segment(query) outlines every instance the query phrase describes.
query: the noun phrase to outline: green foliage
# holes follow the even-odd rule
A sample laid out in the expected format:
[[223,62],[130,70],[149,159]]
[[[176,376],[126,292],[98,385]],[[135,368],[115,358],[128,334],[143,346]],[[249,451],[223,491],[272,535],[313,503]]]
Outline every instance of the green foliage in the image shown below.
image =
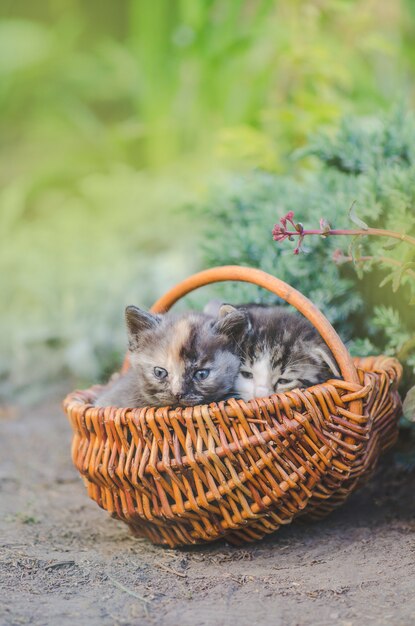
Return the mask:
[[[402,107],[398,107],[387,119],[387,125],[382,118],[344,118],[336,134],[332,136],[324,132],[315,136],[310,145],[297,153],[303,156],[311,155],[317,157],[319,161],[329,167],[344,173],[357,175],[373,170],[384,170],[387,165],[394,171],[393,166],[407,165],[415,162],[415,148],[411,141],[415,134],[415,122],[413,116]],[[377,217],[376,213],[367,216]]]
[[[363,220],[372,227],[392,229],[400,233],[415,234],[415,121],[413,115],[398,109],[383,118],[349,118],[344,120],[335,135],[319,134],[302,152],[302,156],[314,157],[314,171],[303,171],[300,162],[295,176],[279,176],[257,172],[235,176],[213,192],[211,201],[205,208],[206,215],[215,217],[207,221],[204,240],[205,262],[210,265],[239,264],[257,267],[276,275],[297,288],[321,308],[356,354],[383,353],[396,355],[407,363],[408,385],[415,369],[415,316],[408,302],[415,292],[415,281],[412,275],[415,248],[400,242],[391,249],[387,239],[359,236],[353,242],[353,257],[360,272],[357,276],[351,263],[335,264],[332,253],[340,247],[347,257],[350,238],[334,237],[306,237],[307,253],[297,256],[292,255],[294,245],[288,241],[274,242],[271,233],[274,223],[290,211],[294,211],[296,220],[301,222],[305,229],[319,228],[320,218],[324,218],[336,229],[366,228]],[[224,286],[220,294],[227,300],[272,299],[269,294],[256,292],[250,287]],[[387,275],[392,277],[380,287],[381,277]],[[374,257],[369,265],[363,262],[366,256]],[[386,254],[394,265],[382,261]]]
[[403,323],[399,311],[389,306],[380,305],[374,307],[374,316],[372,321],[373,325],[373,330],[381,331],[386,340],[385,348],[384,352],[395,356],[403,346],[409,339],[411,335],[408,329]]
[[415,72],[404,56],[405,49],[401,31],[411,23],[405,3],[378,2],[376,13],[370,0],[343,2],[302,0],[290,3],[261,0],[243,4],[240,0],[212,0],[205,2],[159,0],[155,5],[143,0],[132,0],[122,3],[94,0],[84,3],[69,0],[37,6],[26,1],[13,3],[0,22],[0,99],[3,114],[0,123],[5,137],[12,142],[43,144],[42,161],[57,139],[64,150],[54,157],[79,157],[86,164],[92,159],[98,164],[114,158],[138,167],[167,163],[182,153],[211,151],[216,144],[222,156],[256,166],[281,167],[286,153],[303,144],[306,136],[321,124],[332,122],[346,112],[387,105],[390,94],[404,90],[403,70]]
[[[103,377],[120,364],[126,342],[123,319],[123,308],[128,304],[135,303],[148,306],[181,275],[191,270],[193,262],[176,250],[181,245],[191,255],[192,241],[186,241],[185,225],[177,207],[196,195],[185,189],[186,178],[176,172],[164,173],[163,177],[144,176],[120,165],[104,173],[84,175],[73,188],[63,188],[58,184],[40,190],[29,184],[25,187],[10,184],[0,195],[0,264],[2,268],[2,296],[5,306],[2,312],[2,327],[9,330],[1,336],[0,380],[3,377],[2,392],[8,395],[13,389],[21,394],[27,387],[58,379],[70,374],[84,384]],[[168,221],[166,217],[166,206],[171,209]]]
[[[234,231],[237,225],[219,213],[240,211],[240,253],[230,250],[226,236],[220,244],[232,261],[254,262],[271,271],[277,261],[288,280],[307,281],[310,295],[352,337],[354,317],[361,308],[362,293],[354,287],[354,273],[344,267],[341,272],[324,256],[334,249],[333,242],[310,242],[316,271],[310,274],[308,263],[264,243],[274,222],[285,206],[304,209],[303,222],[318,212],[343,223],[356,184],[335,167],[315,179],[312,154],[298,164],[287,157],[319,126],[335,122],[344,114],[388,107],[391,94],[411,91],[415,62],[411,47],[414,21],[406,2],[379,1],[374,12],[372,1],[297,0],[293,2],[223,0],[193,1],[102,0],[45,2],[18,0],[2,3],[0,22],[0,247],[2,307],[0,345],[0,392],[7,393],[71,374],[79,384],[103,377],[118,365],[124,345],[122,307],[130,302],[146,306],[175,281],[201,265],[194,239],[203,215],[184,216],[175,209],[183,204],[199,202],[210,179],[226,181],[227,192],[218,192],[217,205],[207,217]],[[388,171],[393,180],[362,179],[361,195],[371,207],[370,220],[379,218],[378,204],[390,202],[389,190],[395,189],[393,202],[403,216],[410,183],[399,168]],[[275,178],[268,173],[292,169],[302,180]],[[336,154],[336,146],[323,139],[318,146],[320,163],[325,149]],[[360,162],[362,155],[350,146],[346,162]],[[396,154],[397,130],[386,143],[391,154]],[[240,176],[228,173],[233,168],[237,171],[264,170]],[[321,285],[321,261],[325,261],[325,285]],[[253,232],[250,241],[244,242],[243,229]],[[264,213],[258,222],[252,203]]]

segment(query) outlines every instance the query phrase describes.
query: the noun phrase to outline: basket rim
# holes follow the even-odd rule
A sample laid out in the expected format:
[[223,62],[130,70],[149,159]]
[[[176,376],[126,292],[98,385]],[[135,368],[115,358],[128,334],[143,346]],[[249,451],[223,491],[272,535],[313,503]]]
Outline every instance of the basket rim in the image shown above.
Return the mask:
[[[193,291],[210,284],[214,283],[232,281],[249,283],[262,288],[276,295],[288,304],[292,306],[312,324],[329,348],[338,366],[342,376],[346,380],[357,383],[359,379],[351,356],[342,339],[322,311],[308,298],[304,294],[276,276],[258,268],[234,265],[225,265],[205,269],[189,276],[170,289],[154,303],[150,310],[155,313],[166,313],[179,300]],[[129,352],[127,352],[122,369],[123,373],[129,366]],[[353,409],[359,410],[357,402]]]
[[[85,417],[103,415],[106,420],[131,414],[135,416],[144,415],[150,412],[158,418],[163,417],[168,421],[170,417],[177,417],[182,414],[186,416],[203,417],[212,410],[226,413],[228,417],[236,416],[241,412],[245,417],[251,413],[253,418],[258,412],[258,408],[280,408],[284,406],[291,409],[297,404],[301,396],[306,397],[319,391],[323,391],[329,386],[334,387],[343,404],[365,396],[369,386],[361,382],[355,383],[346,381],[342,378],[328,380],[306,388],[298,388],[285,392],[273,394],[269,396],[253,398],[248,401],[233,398],[205,404],[181,407],[168,406],[122,407],[110,405],[104,407],[95,405],[87,400],[96,398],[96,392],[101,391],[110,383],[93,385],[85,389],[78,389],[69,393],[63,401],[63,409],[69,416],[72,412],[81,410]],[[399,382],[402,372],[402,366],[396,358],[386,355],[354,357],[353,360],[358,372],[369,372],[380,373],[392,369],[396,372],[395,379]]]

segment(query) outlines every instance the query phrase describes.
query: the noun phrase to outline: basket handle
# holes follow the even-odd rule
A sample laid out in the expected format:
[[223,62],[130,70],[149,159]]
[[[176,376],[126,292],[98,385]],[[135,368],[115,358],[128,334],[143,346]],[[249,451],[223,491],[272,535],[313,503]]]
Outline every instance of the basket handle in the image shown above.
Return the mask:
[[312,323],[330,349],[340,369],[343,379],[350,382],[359,384],[359,379],[350,354],[332,325],[316,306],[306,297],[298,291],[283,281],[261,270],[252,268],[236,266],[221,266],[202,271],[191,276],[181,282],[156,301],[150,311],[158,313],[165,312],[178,300],[190,292],[201,287],[215,282],[236,281],[251,283],[264,288],[278,296],[294,307]]

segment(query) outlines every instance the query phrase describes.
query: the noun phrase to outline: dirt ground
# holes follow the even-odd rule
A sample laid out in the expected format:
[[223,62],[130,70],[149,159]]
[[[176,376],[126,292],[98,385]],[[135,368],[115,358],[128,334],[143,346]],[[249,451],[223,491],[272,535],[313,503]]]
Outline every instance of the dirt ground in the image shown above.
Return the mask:
[[87,497],[84,487],[70,461],[70,428],[56,398],[33,410],[4,409],[0,416],[0,482],[1,504],[0,535],[0,624],[9,626],[22,624],[71,626],[75,625],[206,626],[238,625],[283,626],[368,625],[407,626],[415,624],[415,477],[395,465],[392,455],[385,459],[376,478],[327,519],[317,524],[292,524],[262,542],[237,549],[224,543],[184,550],[169,550],[153,546],[147,541],[133,538],[125,525],[112,519]]

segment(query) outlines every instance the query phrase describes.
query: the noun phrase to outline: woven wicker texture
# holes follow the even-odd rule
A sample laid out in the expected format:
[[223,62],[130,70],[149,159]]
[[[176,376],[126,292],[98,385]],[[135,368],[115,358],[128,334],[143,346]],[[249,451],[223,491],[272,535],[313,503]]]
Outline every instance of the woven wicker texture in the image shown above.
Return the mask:
[[246,268],[224,267],[202,272],[183,282],[156,303],[152,310],[167,310],[179,297],[200,286],[219,280],[242,280],[266,287],[295,306],[312,321],[333,352],[343,375],[343,380],[331,380],[304,390],[297,390],[250,401],[232,400],[200,406],[174,409],[149,407],[138,409],[92,406],[97,395],[103,388],[99,386],[70,394],[64,401],[64,407],[73,428],[72,459],[83,477],[90,496],[103,508],[128,524],[136,535],[147,537],[155,543],[172,547],[210,541],[223,537],[233,543],[257,540],[300,515],[316,518],[324,516],[341,503],[374,469],[380,454],[396,441],[400,401],[397,390],[402,368],[395,359],[383,356],[352,360],[337,334],[321,313],[303,296],[281,281],[260,271]]

